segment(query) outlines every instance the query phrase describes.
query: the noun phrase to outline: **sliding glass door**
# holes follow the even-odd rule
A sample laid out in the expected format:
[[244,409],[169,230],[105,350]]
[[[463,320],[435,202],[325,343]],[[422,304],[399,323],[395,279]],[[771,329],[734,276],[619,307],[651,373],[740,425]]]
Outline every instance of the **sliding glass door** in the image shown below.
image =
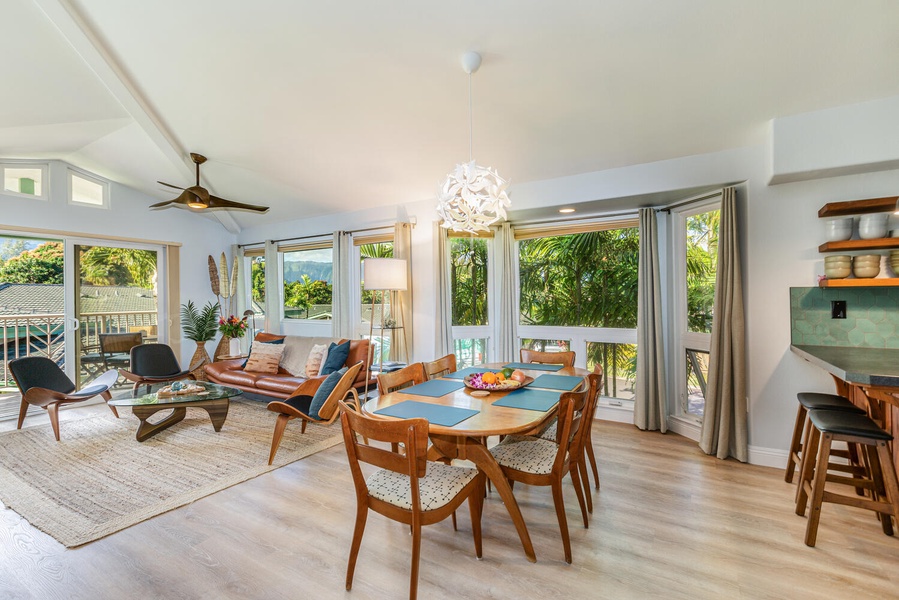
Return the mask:
[[130,349],[137,344],[158,342],[160,334],[159,287],[164,278],[159,275],[163,248],[151,246],[115,244],[101,244],[93,240],[88,243],[72,242],[70,251],[75,275],[72,279],[73,288],[67,297],[71,298],[73,317],[70,324],[74,333],[68,341],[74,359],[73,374],[79,386],[107,369],[128,368]]

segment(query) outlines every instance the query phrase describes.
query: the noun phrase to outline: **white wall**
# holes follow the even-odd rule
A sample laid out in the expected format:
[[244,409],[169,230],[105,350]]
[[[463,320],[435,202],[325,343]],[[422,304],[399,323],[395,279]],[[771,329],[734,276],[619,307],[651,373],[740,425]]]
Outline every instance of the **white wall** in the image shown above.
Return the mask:
[[[191,299],[200,305],[214,299],[210,288],[207,264],[207,255],[218,256],[234,242],[235,236],[227,232],[217,221],[179,209],[149,211],[148,206],[159,201],[131,188],[114,183],[110,184],[110,209],[70,205],[67,201],[67,164],[57,161],[50,161],[49,201],[44,201],[8,195],[0,193],[0,232],[6,226],[25,227],[104,236],[112,236],[181,243],[180,260],[181,303]],[[194,343],[183,339],[181,361],[186,365],[195,349]],[[211,354],[214,347],[210,342],[206,347]],[[177,320],[178,314],[168,316]]]

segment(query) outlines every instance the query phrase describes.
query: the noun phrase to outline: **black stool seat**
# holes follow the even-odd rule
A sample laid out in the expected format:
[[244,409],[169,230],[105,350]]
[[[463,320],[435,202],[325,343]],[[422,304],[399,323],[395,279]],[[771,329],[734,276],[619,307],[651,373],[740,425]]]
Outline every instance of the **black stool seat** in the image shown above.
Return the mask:
[[850,412],[860,414],[865,414],[865,410],[858,407],[851,402],[846,398],[838,395],[832,394],[812,392],[802,392],[797,394],[798,402],[808,410],[834,410]]
[[811,410],[808,414],[811,421],[820,432],[833,434],[868,438],[874,440],[893,440],[892,435],[885,431],[866,415],[834,410]]

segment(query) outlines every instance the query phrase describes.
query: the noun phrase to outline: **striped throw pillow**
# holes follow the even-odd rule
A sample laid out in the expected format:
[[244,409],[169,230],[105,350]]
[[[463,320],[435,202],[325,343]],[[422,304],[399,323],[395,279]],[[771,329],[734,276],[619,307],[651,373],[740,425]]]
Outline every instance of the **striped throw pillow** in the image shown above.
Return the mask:
[[251,353],[244,368],[245,371],[269,374],[278,374],[279,362],[285,346],[279,344],[273,344],[261,343],[252,345]]

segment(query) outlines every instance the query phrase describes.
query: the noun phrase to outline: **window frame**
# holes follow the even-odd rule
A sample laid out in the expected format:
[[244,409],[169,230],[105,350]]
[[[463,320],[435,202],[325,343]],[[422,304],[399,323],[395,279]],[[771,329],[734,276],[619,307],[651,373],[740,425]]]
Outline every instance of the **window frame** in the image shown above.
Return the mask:
[[[484,362],[491,362],[492,357],[496,356],[496,337],[493,329],[499,325],[499,283],[496,276],[497,269],[495,260],[496,252],[497,237],[492,234],[477,237],[486,240],[487,258],[487,325],[451,325],[452,336],[454,349],[457,341],[469,339],[474,340],[482,339],[486,340]],[[466,235],[458,235],[448,234],[446,242],[446,257],[452,261],[452,239],[470,237]],[[451,268],[448,263],[447,269]]]
[[[66,174],[67,188],[67,203],[74,206],[85,207],[99,209],[109,209],[111,202],[110,197],[111,193],[109,181],[68,165]],[[102,191],[102,203],[96,204],[78,201],[74,199],[74,176],[86,181],[100,186]]]
[[710,353],[711,333],[690,332],[687,317],[686,228],[687,218],[720,209],[721,205],[721,198],[720,194],[670,211],[672,287],[672,345],[671,360],[673,377],[671,378],[673,407],[669,406],[669,416],[684,422],[698,429],[702,424],[703,419],[686,411],[687,373],[686,354],[688,350]]
[[[35,163],[25,162],[21,163],[8,161],[4,161],[0,163],[0,173],[4,182],[3,188],[0,188],[0,194],[20,198],[25,198],[33,200],[49,201],[50,197],[49,192],[49,163]],[[7,169],[39,169],[41,172],[41,194],[29,194],[5,189],[5,173]]]
[[[333,281],[334,277],[333,266],[334,249],[333,240],[329,239],[316,242],[312,242],[301,244],[292,244],[279,246],[277,252],[279,257],[278,264],[278,277],[280,285],[280,305],[281,321],[286,323],[312,325],[325,325],[330,328],[333,322]],[[297,318],[287,316],[284,290],[285,284],[285,254],[293,252],[313,251],[315,250],[330,250],[332,254],[331,262],[332,268],[332,299],[331,304],[332,308],[331,315],[328,319],[319,319]]]

